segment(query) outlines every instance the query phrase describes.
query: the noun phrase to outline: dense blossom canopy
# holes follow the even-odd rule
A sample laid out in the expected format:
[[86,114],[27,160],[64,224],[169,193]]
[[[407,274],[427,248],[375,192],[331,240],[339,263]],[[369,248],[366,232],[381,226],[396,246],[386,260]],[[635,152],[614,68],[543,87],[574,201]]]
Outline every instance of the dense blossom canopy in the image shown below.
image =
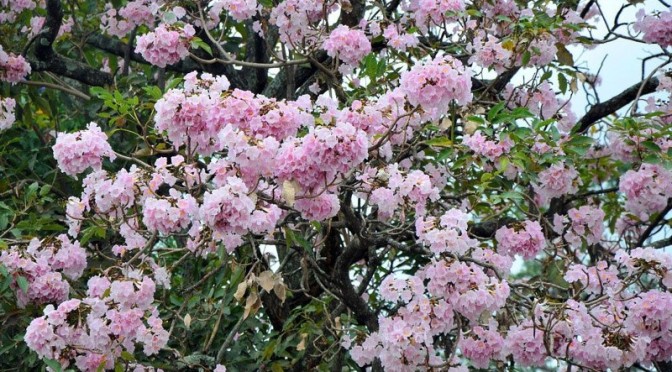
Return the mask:
[[[433,0],[221,0],[209,1],[145,0],[119,1],[0,0],[0,195],[0,368],[99,371],[353,370],[442,371],[546,369],[569,370],[672,370],[672,136],[672,9],[665,1]],[[602,97],[600,68],[582,58],[608,42],[647,49],[640,82]],[[614,20],[605,9],[617,8]]]

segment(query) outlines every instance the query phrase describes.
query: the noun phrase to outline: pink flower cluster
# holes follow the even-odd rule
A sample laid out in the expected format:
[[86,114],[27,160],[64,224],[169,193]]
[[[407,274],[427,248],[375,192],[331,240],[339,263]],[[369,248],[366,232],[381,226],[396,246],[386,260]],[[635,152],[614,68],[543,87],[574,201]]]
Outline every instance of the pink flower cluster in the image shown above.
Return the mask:
[[14,84],[22,80],[31,73],[31,65],[20,55],[15,55],[12,53],[6,53],[0,44],[0,81],[5,81]]
[[9,97],[5,98],[0,97],[0,131],[7,129],[11,127],[15,121],[15,117],[14,110],[16,105],[16,101],[12,98]]
[[450,56],[438,56],[434,59],[421,65],[416,65],[412,69],[401,74],[400,83],[400,88],[412,105],[421,107],[428,112],[430,117],[436,119],[448,112],[451,102],[455,101],[458,105],[463,106],[471,102],[473,96],[471,92],[471,73],[469,69],[463,66],[460,61]]
[[416,234],[421,242],[427,244],[432,252],[437,255],[446,252],[459,255],[463,255],[471,248],[476,247],[478,242],[468,236],[467,227],[468,215],[457,209],[451,209],[444,214],[438,221],[435,217],[421,218],[416,219]]
[[0,0],[0,24],[6,22],[11,22],[15,21],[17,15],[18,15],[25,10],[31,10],[36,8],[37,2],[34,0]]
[[153,31],[138,37],[135,52],[141,54],[147,61],[156,66],[163,68],[176,63],[187,57],[189,54],[190,43],[195,34],[195,28],[189,24],[186,24],[182,27],[168,26],[162,23]]
[[214,232],[214,237],[223,242],[229,252],[243,243],[242,236],[250,232],[257,234],[265,234],[273,231],[277,222],[280,217],[281,211],[275,204],[269,204],[258,208],[255,194],[248,195],[249,189],[239,177],[228,177],[226,185],[204,194],[203,203],[200,208],[200,217]]
[[459,12],[465,9],[465,5],[463,0],[410,0],[406,6],[407,10],[411,12],[411,16],[415,21],[416,26],[425,33],[429,27],[434,26],[441,26],[447,20],[445,15],[449,12]]
[[[71,242],[66,235],[61,235],[52,241],[40,241],[36,239],[31,240],[27,247],[21,247],[15,246],[0,253],[0,264],[4,265],[15,279],[11,284],[16,293],[18,306],[22,308],[29,304],[60,303],[68,298],[70,287],[64,276],[75,281],[81,276],[86,266],[86,253],[77,241]],[[25,281],[27,289],[18,281]]]
[[491,360],[499,360],[504,359],[500,356],[504,346],[504,339],[497,330],[497,323],[491,319],[488,326],[488,329],[478,326],[473,327],[471,335],[467,336],[459,342],[459,346],[463,355],[469,359],[476,368],[487,369]]
[[231,16],[233,18],[238,21],[243,21],[248,19],[255,15],[257,11],[258,5],[257,0],[216,0],[212,6],[215,7],[220,7],[227,11]]
[[504,48],[500,40],[494,36],[488,35],[482,30],[475,30],[477,36],[473,40],[468,46],[472,55],[469,60],[469,63],[476,63],[482,68],[489,68],[498,73],[502,72],[511,65],[512,52]]
[[404,52],[409,48],[417,46],[420,43],[417,37],[402,30],[400,31],[397,25],[391,24],[386,27],[382,35],[388,40],[388,46],[400,51]]
[[546,349],[544,343],[544,332],[541,326],[535,326],[529,319],[519,325],[511,327],[508,331],[506,337],[503,351],[503,355],[512,355],[517,365],[524,367],[544,365],[544,362],[547,356]]
[[508,153],[510,151],[514,144],[506,135],[499,141],[488,140],[480,131],[477,131],[471,135],[465,134],[463,139],[463,143],[478,155],[484,156],[494,163],[500,156]]
[[484,312],[490,313],[496,311],[505,305],[510,293],[509,284],[504,280],[498,279],[494,273],[487,274],[483,268],[476,264],[448,259],[435,259],[422,269],[421,275],[429,281],[427,288],[428,292],[432,297],[443,298],[451,304],[453,309],[471,321],[475,323]]
[[517,254],[526,259],[532,259],[545,247],[546,243],[545,237],[540,224],[536,221],[527,220],[523,222],[515,225],[511,228],[507,227],[503,227],[497,230],[495,234],[495,238],[497,242],[497,249],[500,254],[511,255]]
[[657,15],[647,15],[644,9],[640,9],[636,15],[636,21],[633,27],[635,31],[644,33],[642,38],[645,42],[657,44],[664,48],[672,46],[672,35],[669,30],[672,29],[672,9],[658,13]]
[[180,196],[179,192],[174,189],[170,189],[170,198],[162,198],[150,197],[145,200],[143,208],[143,222],[150,232],[158,231],[163,234],[167,234],[179,231],[186,228],[190,223],[193,217],[198,215],[198,205],[196,200],[190,195]]
[[[584,242],[590,246],[597,243],[601,240],[604,229],[604,220],[605,214],[601,209],[585,205],[578,208],[573,208],[569,210],[567,216],[563,217],[559,215],[554,215],[553,228],[555,232],[562,235],[564,231],[564,238],[571,247],[576,248],[580,248]],[[569,226],[567,226],[565,232],[565,226],[569,221]]]
[[334,3],[328,3],[323,0],[287,0],[280,3],[271,10],[269,21],[273,25],[277,26],[279,31],[280,39],[288,48],[294,49],[304,44],[309,46],[318,45],[319,37],[319,32],[315,27],[315,23],[327,18],[329,14],[338,8]]
[[65,173],[74,177],[78,174],[83,172],[90,167],[96,170],[100,170],[102,166],[102,157],[108,157],[112,162],[117,156],[107,141],[107,135],[99,128],[97,124],[92,122],[88,124],[87,129],[73,133],[60,133],[53,148],[54,156],[58,164],[59,169]]
[[190,151],[195,151],[204,155],[209,155],[217,148],[216,143],[218,131],[222,128],[217,123],[213,123],[207,115],[216,105],[218,96],[229,88],[229,83],[226,77],[214,77],[208,74],[204,74],[201,81],[196,78],[196,71],[185,76],[185,89],[173,89],[167,92],[155,105],[156,114],[154,118],[156,130],[166,131],[168,139],[177,147],[187,144],[191,146]]
[[[372,333],[360,344],[353,344],[349,337],[345,337],[343,346],[350,349],[352,358],[361,366],[372,362],[375,357],[379,358],[384,368],[397,371],[414,371],[445,363],[433,347],[437,336],[451,332],[455,326],[454,311],[468,319],[470,323],[477,324],[482,314],[490,314],[503,307],[510,293],[508,282],[498,279],[499,274],[472,263],[448,258],[435,257],[431,262],[412,276],[404,278],[392,275],[385,278],[380,287],[381,299],[402,305],[394,316],[379,316],[380,330]],[[419,238],[436,247],[435,252],[463,252],[477,243],[467,236],[467,214],[453,208],[441,217],[440,224],[446,229],[442,231],[430,231],[425,221],[418,221]],[[486,365],[490,359],[500,359],[499,352],[502,347],[502,337],[497,334],[496,325],[491,321],[488,332],[478,326],[475,336],[464,342],[464,347],[458,345],[464,354],[479,365]],[[479,248],[474,248],[474,256],[486,263],[496,266],[510,266],[511,261],[505,262],[494,253],[487,254]],[[443,231],[448,232],[447,236],[441,236]]]
[[381,183],[387,185],[373,189],[368,200],[373,204],[378,206],[378,217],[382,219],[388,219],[393,216],[397,208],[409,205],[414,207],[417,214],[422,216],[425,212],[427,201],[436,201],[439,197],[439,189],[433,185],[430,177],[421,170],[412,170],[405,174],[400,170],[398,164],[393,164],[377,172],[374,182]]
[[423,295],[425,289],[421,279],[415,276],[405,280],[388,276],[383,283],[383,288],[389,288],[389,292],[383,295],[387,300],[395,302],[401,298],[405,303],[394,317],[379,317],[380,330],[372,333],[360,344],[353,344],[348,336],[343,341],[344,347],[349,348],[353,360],[361,366],[372,362],[375,357],[379,358],[385,370],[402,371],[414,371],[423,366],[428,367],[427,363],[437,365],[442,363],[435,350],[433,337],[449,332],[453,327],[454,323],[452,307],[445,299],[431,299]]
[[312,196],[307,196],[295,201],[294,208],[301,213],[302,218],[311,221],[322,221],[332,217],[336,216],[340,208],[340,202],[337,194],[325,192],[314,197]]
[[550,199],[569,194],[575,194],[578,190],[578,186],[582,184],[578,173],[573,165],[566,165],[563,161],[552,165],[539,173],[539,183],[533,185],[535,191],[540,199],[540,204],[546,204]]
[[189,144],[191,152],[196,152],[203,155],[210,155],[215,151],[226,149],[229,153],[228,160],[234,162],[252,156],[248,152],[252,146],[260,148],[263,142],[266,154],[266,162],[271,160],[275,157],[266,150],[275,146],[270,141],[280,140],[296,135],[300,126],[311,126],[315,119],[307,112],[310,106],[303,96],[297,101],[278,101],[236,89],[228,93],[229,83],[225,76],[215,77],[209,74],[202,74],[199,80],[194,72],[185,76],[185,89],[173,89],[166,93],[155,105],[157,113],[154,119],[157,129],[166,132],[169,140],[177,147]]
[[144,25],[145,26],[152,27],[156,18],[156,13],[158,10],[158,4],[150,0],[134,0],[129,2],[124,6],[118,10],[111,7],[109,3],[106,5],[107,9],[101,18],[101,28],[109,34],[122,38],[132,31],[136,27]]
[[324,49],[330,57],[335,58],[337,57],[346,64],[352,66],[357,66],[364,57],[371,52],[371,44],[363,31],[352,29],[344,25],[340,25],[332,30],[328,37],[323,44]]
[[627,252],[621,249],[615,254],[616,261],[623,265],[627,273],[631,275],[640,272],[645,272],[651,275],[660,277],[662,284],[668,288],[672,288],[672,256],[665,251],[653,248],[637,248]]
[[607,262],[603,261],[599,261],[593,266],[588,267],[582,264],[571,264],[565,273],[564,278],[568,283],[580,283],[584,292],[592,294],[613,293],[622,288],[622,283],[618,276],[618,270],[613,266],[609,266]]
[[155,290],[155,282],[146,276],[135,279],[122,279],[111,281],[105,277],[96,276],[91,278],[88,283],[87,297],[81,300],[75,299],[63,302],[56,308],[50,305],[44,309],[44,315],[33,320],[28,327],[24,339],[26,344],[42,358],[48,358],[58,361],[65,369],[74,361],[78,369],[88,371],[98,370],[101,366],[105,369],[112,369],[123,352],[134,353],[137,345],[141,345],[143,353],[149,356],[155,354],[166,345],[169,335],[163,326],[157,310],[152,304]]
[[319,126],[310,131],[307,135],[301,138],[290,138],[283,143],[278,154],[276,176],[279,181],[296,181],[301,188],[299,195],[308,195],[323,191],[325,186],[340,180],[342,176],[362,163],[368,157],[368,140],[366,134],[348,123],[339,122],[333,127]]
[[653,214],[663,210],[672,196],[672,172],[659,165],[644,163],[637,171],[633,170],[629,170],[620,178],[619,191],[625,194],[626,198],[625,208],[631,213],[645,221]]

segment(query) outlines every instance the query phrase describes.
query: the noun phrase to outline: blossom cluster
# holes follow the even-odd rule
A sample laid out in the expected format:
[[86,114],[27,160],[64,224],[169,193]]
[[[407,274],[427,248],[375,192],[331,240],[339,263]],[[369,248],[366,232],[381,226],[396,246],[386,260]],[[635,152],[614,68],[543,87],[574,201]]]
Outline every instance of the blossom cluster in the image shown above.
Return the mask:
[[340,25],[331,31],[328,37],[323,44],[324,49],[330,57],[337,57],[349,66],[357,66],[364,57],[371,52],[371,44],[363,31],[352,29],[344,25]]
[[56,239],[41,241],[33,238],[26,247],[14,246],[0,253],[0,264],[4,265],[14,278],[12,286],[15,290],[18,307],[24,307],[30,303],[34,304],[59,303],[69,298],[70,285],[64,278],[75,280],[81,276],[86,266],[86,252],[77,241],[71,242],[66,235],[59,235]]
[[[576,248],[581,247],[584,241],[589,245],[597,244],[601,239],[604,229],[604,220],[605,214],[601,209],[585,205],[578,208],[573,208],[568,211],[567,217],[562,217],[558,215],[554,216],[553,227],[554,231],[561,235],[564,233],[563,237],[571,247]],[[566,232],[564,225],[569,222]]]
[[572,165],[568,165],[563,162],[558,162],[539,172],[539,183],[534,185],[534,189],[537,195],[540,200],[540,204],[546,204],[550,199],[559,197],[565,195],[575,194],[582,183],[576,168]]
[[0,24],[7,22],[13,22],[19,14],[25,10],[32,10],[36,8],[37,4],[36,0],[0,0]]
[[12,98],[9,97],[5,98],[0,97],[0,131],[10,128],[14,124],[15,120],[15,115],[14,110],[16,105],[16,101]]
[[31,73],[31,65],[25,60],[23,56],[5,52],[0,44],[0,81],[5,81],[14,84],[22,80]]
[[24,339],[26,344],[42,358],[49,358],[57,361],[65,368],[73,362],[78,369],[86,371],[114,368],[116,360],[122,356],[122,352],[134,353],[137,345],[141,345],[143,353],[148,356],[155,354],[167,344],[169,334],[164,328],[157,309],[152,305],[156,284],[151,278],[145,276],[112,280],[103,276],[96,276],[89,279],[87,295],[84,299],[73,299],[61,303],[56,307],[49,305],[44,310],[44,315],[33,320],[28,327]]
[[406,95],[409,102],[415,106],[420,106],[435,119],[445,114],[450,109],[450,103],[454,101],[461,106],[467,105],[473,98],[471,90],[471,72],[458,60],[450,56],[437,56],[436,58],[421,65],[417,65],[410,70],[401,74],[400,83],[400,88]]
[[231,16],[233,18],[238,21],[243,21],[250,18],[256,14],[258,6],[257,0],[216,0],[212,6],[215,7],[220,7],[228,12]]
[[393,164],[379,171],[375,175],[373,182],[382,184],[372,190],[369,199],[372,204],[378,206],[378,217],[382,219],[387,219],[394,215],[397,209],[408,205],[413,206],[418,215],[424,214],[427,202],[437,200],[439,196],[439,190],[432,182],[431,178],[424,172],[420,170],[412,170],[404,174],[399,168],[398,164]]
[[187,57],[189,54],[190,44],[195,35],[195,30],[192,25],[186,24],[182,27],[172,26],[168,26],[162,23],[151,32],[138,37],[135,52],[140,54],[149,62],[154,65],[162,68],[176,63]]
[[338,5],[334,2],[329,2],[322,0],[288,0],[280,3],[271,10],[269,22],[278,28],[280,40],[290,49],[294,49],[302,45],[312,46],[319,45],[320,37],[320,29],[317,25],[322,19],[326,19],[330,14],[338,9]]
[[108,3],[106,12],[101,16],[101,28],[109,34],[122,38],[129,33],[134,28],[141,25],[152,26],[155,20],[154,9],[150,8],[153,2],[148,0],[135,0],[129,2],[123,7],[117,10]]
[[102,166],[103,157],[108,157],[112,162],[117,156],[107,141],[107,136],[96,123],[91,122],[87,125],[87,129],[73,133],[61,133],[59,134],[53,147],[54,157],[58,163],[58,167],[65,173],[74,177],[78,174],[83,172],[90,167],[96,170],[100,170]]
[[636,15],[637,20],[634,24],[635,31],[644,33],[643,34],[642,38],[645,42],[657,44],[664,48],[672,46],[672,36],[669,31],[672,27],[672,10],[660,12],[656,15],[647,15],[644,9],[640,9]]
[[659,165],[655,164],[644,163],[638,170],[630,170],[621,176],[619,184],[619,191],[625,194],[626,198],[625,208],[631,213],[643,220],[647,220],[652,214],[662,211],[668,203],[668,199],[672,196],[672,172]]
[[510,255],[518,254],[525,259],[533,259],[545,246],[546,242],[545,237],[539,222],[527,220],[511,227],[503,227],[497,230],[495,236],[497,244],[498,253]]
[[464,10],[465,5],[463,0],[441,0],[437,1],[419,0],[411,0],[406,5],[407,9],[411,14],[411,16],[414,20],[417,27],[422,31],[427,31],[428,27],[437,25],[441,25],[447,20],[446,13],[453,12],[458,12]]
[[364,161],[368,155],[368,140],[365,133],[348,123],[339,122],[333,127],[318,126],[303,137],[285,140],[278,153],[276,177],[281,181],[296,181],[305,194],[318,193],[324,190],[325,186],[336,182],[345,174]]
[[265,207],[257,208],[255,194],[248,195],[249,191],[246,185],[241,179],[234,177],[229,177],[225,185],[210,192],[205,192],[199,214],[205,224],[212,228],[215,233],[214,238],[221,240],[230,252],[243,243],[242,237],[250,231],[257,234],[264,234],[272,231],[280,217],[280,210],[275,204],[270,204]]
[[470,135],[466,133],[463,139],[463,143],[478,155],[483,156],[494,162],[501,156],[508,153],[510,151],[514,144],[506,135],[499,141],[488,140],[482,133],[481,131],[477,131]]
[[443,214],[438,221],[435,217],[422,218],[416,219],[416,234],[421,242],[425,243],[434,254],[439,255],[444,252],[460,255],[464,254],[471,248],[477,246],[477,241],[469,237],[467,231],[467,227],[468,215],[458,209],[452,209]]

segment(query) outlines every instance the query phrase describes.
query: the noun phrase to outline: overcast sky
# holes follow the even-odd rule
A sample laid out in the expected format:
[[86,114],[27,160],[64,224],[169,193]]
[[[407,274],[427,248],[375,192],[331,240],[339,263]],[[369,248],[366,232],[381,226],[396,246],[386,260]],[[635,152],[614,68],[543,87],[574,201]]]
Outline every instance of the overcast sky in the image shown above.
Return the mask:
[[[602,82],[597,90],[602,101],[609,99],[626,88],[642,80],[642,59],[661,50],[659,47],[638,43],[628,40],[620,40],[597,46],[594,50],[587,50],[580,48],[570,48],[575,57],[575,61],[582,65],[587,67],[593,72],[597,72],[604,58],[604,63],[600,74]],[[633,21],[638,10],[644,8],[648,14],[655,10],[666,10],[657,0],[647,0],[644,4],[640,4],[635,7],[631,7],[624,11],[620,19],[622,21]],[[627,0],[608,0],[599,2],[607,19],[611,24],[617,12]],[[585,96],[580,91],[577,96],[572,99],[573,110],[579,117],[585,112],[586,100]],[[593,35],[601,37],[605,34],[605,24],[601,21]],[[660,60],[652,60],[646,63],[648,75],[656,65],[660,64]],[[620,27],[620,32],[625,33],[625,27]]]

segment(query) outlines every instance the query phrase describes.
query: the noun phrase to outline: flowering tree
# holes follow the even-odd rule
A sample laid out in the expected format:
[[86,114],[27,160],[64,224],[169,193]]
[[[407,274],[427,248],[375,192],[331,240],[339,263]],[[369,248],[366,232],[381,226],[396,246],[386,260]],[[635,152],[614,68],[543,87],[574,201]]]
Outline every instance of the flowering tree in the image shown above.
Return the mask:
[[[646,2],[662,10],[646,11],[639,1],[624,1],[614,20],[601,9],[608,1],[488,0],[225,0],[203,1],[155,0],[114,1],[0,0],[0,322],[0,367],[24,370],[47,366],[52,370],[319,370],[366,369],[391,371],[548,368],[672,370],[672,256],[668,252],[672,196],[671,79],[672,11],[664,0]],[[595,92],[601,76],[573,59],[575,54],[618,40],[647,44],[657,52],[645,59],[641,81],[603,100]],[[587,108],[571,109],[570,98],[583,92],[589,97]]]

